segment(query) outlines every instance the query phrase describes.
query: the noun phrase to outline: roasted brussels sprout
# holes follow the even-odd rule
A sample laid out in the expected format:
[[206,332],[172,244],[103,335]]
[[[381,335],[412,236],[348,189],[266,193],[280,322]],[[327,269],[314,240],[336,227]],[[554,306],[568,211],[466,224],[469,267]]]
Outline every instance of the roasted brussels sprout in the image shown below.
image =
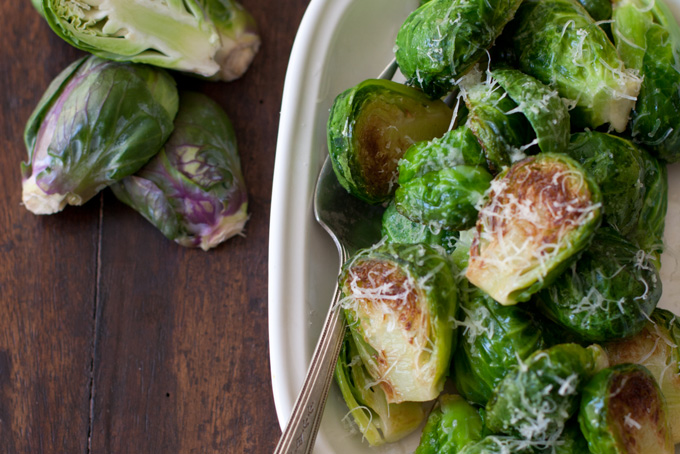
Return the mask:
[[417,143],[410,147],[399,162],[398,171],[398,184],[403,184],[415,178],[423,176],[430,172],[461,165],[476,166],[486,166],[485,156],[477,139],[470,129],[466,125],[462,125],[457,128],[446,133],[442,137]]
[[633,139],[649,147],[661,158],[670,162],[680,160],[680,92],[680,29],[671,12],[662,0],[621,0],[614,2],[613,23],[613,33],[617,48],[627,67],[639,71],[643,80],[632,115],[630,126]]
[[414,454],[457,454],[464,446],[482,439],[483,423],[478,411],[461,396],[449,394],[442,394],[438,399],[437,404],[429,416],[420,439],[420,443]]
[[173,129],[173,120],[178,108],[178,96],[174,81],[165,71],[142,65],[112,62],[91,56],[76,61],[64,70],[50,85],[27,122],[24,137],[30,161],[22,164],[23,190],[22,199],[26,208],[36,214],[50,214],[60,211],[67,205],[81,205],[105,187],[137,171],[161,148]]
[[415,178],[400,185],[395,194],[395,202],[398,211],[411,220],[428,225],[432,229],[437,231],[441,229],[456,230],[463,230],[474,226],[477,219],[478,206],[483,202],[485,193],[491,184],[492,176],[482,166],[470,166],[461,165],[430,172],[420,177]]
[[382,220],[382,234],[388,243],[398,243],[409,244],[424,243],[434,246],[439,246],[443,248],[446,253],[452,253],[457,243],[458,232],[441,229],[435,232],[428,226],[414,222],[404,216],[397,211],[395,203],[391,202],[385,210]]
[[[609,0],[577,0],[585,9],[592,18],[597,22],[610,21],[612,14],[612,2]],[[601,26],[606,24],[600,24]]]
[[540,451],[527,441],[507,436],[497,435],[489,435],[479,441],[467,445],[457,453],[461,454],[535,454]]
[[672,441],[671,429],[668,423],[666,405],[663,395],[655,379],[649,371],[642,366],[633,364],[621,364],[601,371],[592,378],[584,388],[578,417],[583,434],[588,441],[591,452],[601,454],[652,453],[673,454],[675,450]]
[[517,109],[524,114],[534,130],[538,147],[544,152],[553,152],[558,153],[566,151],[570,137],[570,119],[568,111],[558,93],[534,78],[517,70],[508,69],[494,70],[491,74],[494,80],[504,89],[507,94],[517,105]]
[[660,386],[668,406],[668,417],[672,430],[674,443],[680,443],[680,320],[668,310],[657,308],[652,314],[650,320],[640,332],[634,336],[617,341],[603,344],[612,365],[631,363],[643,365],[651,372]]
[[645,194],[636,230],[629,236],[646,252],[653,256],[656,266],[660,268],[660,255],[664,248],[663,242],[665,227],[665,220],[668,204],[668,176],[665,164],[648,153],[642,153],[645,169],[644,178]]
[[401,27],[397,35],[395,56],[401,71],[412,85],[419,87],[432,97],[439,97],[451,89],[459,78],[469,70],[485,53],[502,31],[504,26],[511,20],[522,0],[432,0],[419,8],[408,17]]
[[642,329],[660,299],[662,290],[661,280],[657,269],[644,252],[611,229],[601,228],[597,232],[591,245],[572,267],[571,272],[565,272],[551,285],[539,293],[537,299],[538,306],[547,316],[577,333],[585,340],[598,342],[618,339],[634,335]]
[[203,76],[229,80],[239,77],[246,70],[259,47],[260,41],[254,19],[242,6],[233,0],[191,0],[163,2],[148,2],[137,0],[106,2],[99,0],[41,0],[47,21],[56,34],[70,44],[80,49],[110,60],[145,63],[172,69],[196,73]]
[[340,277],[340,286],[343,297],[341,304],[361,357],[369,372],[385,392],[388,404],[406,401],[427,401],[436,398],[442,390],[452,352],[455,347],[455,334],[454,317],[458,308],[456,279],[449,261],[433,248],[424,244],[409,245],[388,243],[361,250],[344,265]]
[[636,75],[634,70],[625,68],[615,48],[605,33],[594,21],[576,0],[543,0],[525,2],[518,14],[519,21],[514,38],[514,46],[519,60],[519,69],[556,88],[562,97],[573,100],[576,106],[572,113],[571,121],[578,126],[596,127],[608,123],[618,132],[624,131],[640,88],[641,79]]
[[347,332],[334,373],[335,380],[348,407],[353,420],[362,435],[370,445],[375,446],[399,440],[420,426],[426,417],[424,404],[415,402],[388,403],[383,389],[377,385],[362,362],[357,348],[352,337],[351,333]]
[[485,154],[489,169],[495,173],[527,156],[524,153],[526,146],[532,143],[534,138],[531,134],[531,128],[526,118],[518,108],[517,104],[510,98],[500,85],[487,81],[483,83],[464,84],[463,89],[466,104],[469,110],[467,125],[474,133],[481,144]]
[[180,108],[174,123],[175,129],[161,151],[137,173],[112,186],[113,193],[122,201],[140,213],[168,238],[184,246],[197,247],[207,250],[233,236],[241,233],[248,218],[247,209],[247,194],[241,170],[235,134],[229,118],[219,105],[206,96],[198,93],[182,93],[180,97]]
[[461,309],[458,346],[453,359],[453,375],[457,391],[469,401],[476,404],[485,405],[496,387],[510,369],[535,351],[544,348],[541,326],[531,314],[520,306],[502,306],[479,290],[473,288],[463,294],[460,300]]
[[597,345],[585,348],[575,344],[559,344],[548,349],[536,351],[524,361],[507,373],[494,392],[486,407],[487,411],[485,422],[488,428],[493,431],[514,435],[530,441],[550,442],[556,440],[564,430],[565,422],[577,412],[581,388],[593,375],[607,365],[606,353]]
[[419,90],[389,80],[367,80],[345,91],[335,99],[328,122],[328,146],[334,169],[339,181],[351,194],[370,203],[378,203],[386,200],[395,192],[398,175],[397,166],[404,153],[414,143],[439,137],[447,131],[453,114],[452,110],[441,100],[432,101]]
[[480,210],[476,228],[476,235],[470,250],[470,259],[466,274],[467,278],[501,304],[508,305],[527,300],[535,293],[547,285],[568,266],[578,253],[587,247],[601,220],[601,193],[597,186],[576,161],[564,155],[542,153],[517,163],[497,176],[492,183],[488,201]]

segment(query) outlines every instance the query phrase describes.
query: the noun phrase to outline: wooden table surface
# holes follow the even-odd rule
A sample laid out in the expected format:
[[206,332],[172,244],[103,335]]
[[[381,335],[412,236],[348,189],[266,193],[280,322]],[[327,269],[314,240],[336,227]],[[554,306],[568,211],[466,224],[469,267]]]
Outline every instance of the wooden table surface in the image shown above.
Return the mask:
[[280,435],[271,392],[267,327],[267,257],[271,187],[283,81],[292,44],[308,0],[242,1],[258,21],[264,43],[245,77],[232,83],[213,83],[182,77],[179,86],[204,92],[217,100],[230,116],[237,132],[243,169],[249,192],[250,217],[244,237],[235,237],[211,252],[183,248],[172,242],[106,190],[81,207],[69,207],[54,216],[34,216],[21,205],[20,162],[28,157],[23,142],[24,124],[50,81],[70,63],[83,54],[57,37],[26,0],[0,2],[3,23],[0,38],[0,184],[3,196],[0,205],[0,454],[79,453],[271,453]]

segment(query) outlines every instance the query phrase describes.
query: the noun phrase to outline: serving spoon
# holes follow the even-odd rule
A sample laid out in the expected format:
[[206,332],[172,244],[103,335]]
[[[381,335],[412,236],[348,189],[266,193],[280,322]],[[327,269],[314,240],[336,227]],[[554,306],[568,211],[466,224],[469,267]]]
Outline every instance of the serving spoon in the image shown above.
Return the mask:
[[[274,454],[307,454],[312,452],[323,413],[334,371],[343,341],[346,326],[343,314],[339,307],[341,292],[336,284],[333,298],[301,390],[294,405],[291,416],[275,450]],[[316,183],[313,206],[316,220],[326,230],[333,240],[338,250],[340,261],[339,271],[348,258],[360,249],[372,246],[381,238],[380,232],[383,207],[370,205],[351,195],[339,184],[332,167],[331,158],[327,156]],[[392,79],[398,67],[394,59],[377,78],[384,79]]]

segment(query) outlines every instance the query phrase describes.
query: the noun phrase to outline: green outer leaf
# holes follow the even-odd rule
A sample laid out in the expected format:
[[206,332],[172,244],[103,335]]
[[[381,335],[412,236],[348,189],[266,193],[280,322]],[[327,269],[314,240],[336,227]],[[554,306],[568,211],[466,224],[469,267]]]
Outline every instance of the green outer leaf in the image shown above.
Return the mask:
[[395,199],[397,210],[405,216],[414,221],[428,225],[432,229],[436,231],[440,229],[463,230],[473,227],[477,219],[477,206],[481,203],[493,177],[483,167],[460,165],[431,172],[404,183],[396,190]]
[[462,320],[460,324],[458,346],[453,358],[454,379],[457,391],[469,401],[479,405],[485,405],[492,395],[493,391],[510,369],[518,364],[518,360],[524,360],[535,351],[545,347],[542,327],[530,312],[519,306],[502,306],[480,290],[473,287],[461,299],[461,316]]
[[519,69],[556,88],[561,97],[576,101],[576,107],[572,112],[571,123],[578,127],[587,126],[593,128],[609,122],[616,131],[622,132],[625,128],[642,81],[630,70],[626,70],[615,48],[603,30],[598,26],[581,5],[574,0],[527,1],[517,16],[521,18],[514,39],[514,45],[519,61]]
[[386,238],[386,242],[408,244],[425,243],[429,245],[443,247],[447,253],[452,253],[457,243],[458,232],[441,229],[436,234],[426,225],[414,222],[404,216],[397,211],[395,203],[392,201],[388,206],[383,215],[381,231],[383,237]]
[[416,429],[425,419],[425,412],[422,404],[413,402],[406,402],[398,404],[388,404],[383,390],[378,386],[369,384],[375,381],[368,373],[362,362],[357,360],[359,353],[350,332],[348,330],[334,372],[335,380],[348,407],[354,421],[362,435],[371,446],[376,446],[386,443],[397,441]]
[[570,130],[570,119],[568,111],[558,93],[533,77],[513,69],[493,70],[491,75],[507,93],[518,106],[519,110],[524,114],[531,125],[536,135],[539,148],[544,152],[564,152],[569,144]]
[[438,397],[437,405],[431,413],[421,435],[420,442],[414,454],[455,454],[467,445],[482,439],[483,423],[478,410],[463,399],[460,395],[443,394]]
[[418,90],[389,80],[369,79],[341,93],[334,101],[327,124],[328,147],[335,173],[341,185],[353,195],[369,203],[379,203],[389,199],[396,188],[398,162],[413,143],[441,136],[447,131],[453,112],[443,101],[430,99]]
[[[668,424],[666,403],[662,393],[652,374],[643,366],[631,364],[621,364],[601,371],[592,378],[584,388],[578,418],[582,433],[588,441],[590,451],[596,454],[615,454],[628,452],[635,447],[637,452],[653,452],[649,449],[657,448],[653,451],[662,454],[669,454],[673,452],[671,440],[671,430]],[[651,425],[656,425],[660,441],[666,445],[644,446],[640,440],[653,434],[640,435],[636,430],[649,430]],[[632,422],[630,426],[624,423],[629,417],[633,422],[642,421],[642,427],[636,428]]]
[[482,146],[486,157],[489,169],[495,173],[512,164],[526,157],[522,148],[533,140],[531,128],[525,116],[517,110],[517,105],[505,92],[501,86],[496,84],[481,83],[472,86],[464,91],[466,104],[469,110],[467,125],[473,132]]
[[598,350],[587,349],[575,344],[561,344],[550,348],[534,352],[525,362],[514,368],[504,377],[486,406],[487,412],[485,422],[490,430],[519,436],[527,440],[542,441],[551,441],[557,439],[564,429],[565,423],[577,410],[582,387],[596,371],[600,358]]
[[[339,280],[343,298],[341,302],[349,328],[353,335],[369,373],[388,391],[388,402],[432,400],[442,391],[449,365],[451,355],[456,343],[455,328],[453,322],[458,306],[458,292],[453,270],[448,260],[431,247],[424,244],[409,245],[386,243],[360,251],[344,264]],[[374,272],[369,279],[383,280],[392,284],[389,288],[375,284],[357,274],[365,264],[372,270],[378,263],[404,274],[404,282],[394,282],[397,273],[377,276]],[[368,287],[380,289],[367,301],[352,292],[353,283],[364,289]],[[405,293],[416,295],[414,305],[405,305],[399,295]],[[377,310],[375,317],[371,317],[367,310]],[[395,366],[393,359],[400,358]],[[385,271],[379,266],[377,271]]]
[[536,454],[538,451],[530,446],[523,440],[519,440],[515,438],[501,435],[489,435],[479,441],[468,445],[461,450],[458,454]]
[[421,88],[432,97],[439,97],[453,87],[455,81],[469,70],[486,52],[501,33],[504,27],[513,17],[522,0],[433,0],[420,7],[409,16],[399,30],[396,41],[397,47],[395,55],[401,71],[412,84]]
[[607,21],[611,19],[612,13],[612,4],[610,0],[578,0],[592,18],[597,22]]

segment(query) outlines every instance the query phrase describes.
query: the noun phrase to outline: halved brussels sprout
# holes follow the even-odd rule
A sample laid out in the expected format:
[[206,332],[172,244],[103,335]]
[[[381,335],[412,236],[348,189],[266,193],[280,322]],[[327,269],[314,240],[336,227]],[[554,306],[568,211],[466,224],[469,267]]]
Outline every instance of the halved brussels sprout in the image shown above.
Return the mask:
[[22,163],[23,190],[22,197],[25,207],[36,214],[49,214],[58,212],[68,205],[81,205],[105,187],[135,172],[160,150],[173,129],[173,120],[178,110],[178,95],[174,80],[165,71],[148,66],[114,62],[91,56],[76,61],[59,74],[50,85],[27,122],[24,137],[29,156],[29,163]]
[[680,161],[680,117],[677,113],[680,109],[680,29],[672,13],[662,0],[619,0],[614,2],[613,23],[614,39],[621,57],[628,67],[640,72],[643,80],[630,123],[630,127],[633,139],[649,147],[660,157],[670,162]]
[[674,443],[680,443],[680,320],[674,314],[667,310],[658,308],[651,314],[651,319],[639,333],[629,338],[603,344],[612,365],[631,363],[643,365],[652,373],[660,387],[668,406],[668,417],[672,430]]
[[601,221],[601,193],[597,186],[576,161],[564,155],[542,153],[517,163],[497,176],[492,183],[488,201],[479,212],[476,235],[470,250],[470,259],[466,274],[467,278],[501,304],[509,305],[528,300],[532,295],[547,285],[568,266],[578,253],[587,247]]
[[362,435],[370,445],[375,446],[396,441],[404,437],[419,427],[426,417],[424,404],[415,402],[388,403],[383,389],[375,383],[362,362],[357,348],[350,332],[347,332],[334,373],[335,380],[348,407],[353,420]]
[[570,117],[567,109],[559,94],[533,77],[513,69],[503,69],[490,72],[493,78],[507,93],[510,98],[518,105],[517,109],[525,115],[536,135],[537,144],[541,151],[559,153],[565,151],[569,143],[570,135]]
[[379,203],[388,199],[395,191],[398,175],[397,166],[404,153],[414,143],[439,137],[447,131],[454,113],[442,100],[431,100],[419,90],[392,81],[375,79],[364,81],[340,94],[334,101],[328,122],[328,147],[334,169],[340,183],[353,195],[370,203]]
[[578,410],[581,389],[595,373],[607,366],[606,353],[597,345],[584,348],[576,344],[559,344],[548,349],[537,351],[511,370],[500,383],[486,406],[486,425],[493,432],[511,434],[530,441],[547,442],[555,441],[563,431],[567,420]]
[[408,244],[425,243],[430,245],[443,247],[447,253],[452,253],[457,243],[458,232],[441,229],[434,231],[428,226],[423,224],[414,222],[409,219],[398,212],[395,204],[392,201],[385,210],[382,220],[382,226],[381,231],[387,242]]
[[247,209],[247,193],[241,169],[235,133],[230,120],[222,108],[214,101],[202,94],[187,92],[180,95],[180,108],[174,123],[176,127],[162,150],[136,173],[113,185],[112,189],[117,198],[140,213],[168,238],[183,246],[200,248],[207,250],[236,235],[241,234],[248,218]]
[[477,219],[478,206],[483,202],[485,193],[491,184],[492,176],[482,166],[470,166],[461,165],[430,172],[420,177],[415,178],[400,185],[395,194],[395,202],[398,211],[411,220],[427,225],[436,232],[441,229],[456,230],[463,230],[474,226]]
[[672,441],[671,429],[668,423],[665,399],[653,375],[643,366],[632,364],[621,364],[601,371],[592,378],[584,388],[579,414],[579,420],[583,434],[588,441],[591,452],[602,454],[654,453],[663,454],[673,454],[675,450]]
[[482,439],[483,423],[479,412],[462,397],[458,395],[443,394],[437,399],[437,404],[429,416],[421,436],[419,445],[414,454],[455,454],[469,444]]
[[542,327],[531,314],[520,306],[502,306],[479,290],[473,288],[463,294],[460,301],[462,322],[458,322],[459,330],[458,346],[453,359],[453,376],[457,391],[469,401],[476,404],[485,405],[496,387],[510,369],[535,351],[545,347],[542,336]]
[[634,335],[642,329],[660,299],[662,290],[661,280],[657,269],[645,253],[610,228],[601,228],[597,232],[591,245],[572,267],[571,272],[567,271],[557,278],[553,284],[539,293],[537,299],[538,306],[547,316],[577,333],[585,340],[598,342],[618,339]]
[[343,296],[341,304],[363,361],[373,378],[385,392],[388,403],[433,400],[442,391],[452,351],[456,346],[454,318],[458,307],[457,285],[453,270],[448,260],[433,248],[424,244],[409,245],[388,243],[361,250],[344,265],[340,277],[340,286]]
[[461,165],[482,166],[486,164],[485,156],[477,139],[470,129],[466,125],[462,125],[457,128],[446,133],[440,138],[436,138],[431,140],[417,143],[410,147],[399,162],[398,171],[398,184],[403,184],[415,178],[423,176],[430,172]]
[[572,124],[594,128],[608,122],[617,132],[622,132],[626,126],[640,88],[641,79],[630,69],[625,68],[614,46],[603,31],[576,0],[545,0],[526,2],[518,14],[521,18],[514,38],[514,45],[521,70],[556,88],[562,97],[572,100],[576,106],[572,114]]
[[522,114],[516,103],[511,99],[500,85],[487,80],[483,83],[473,83],[468,86],[463,86],[463,91],[469,112],[466,125],[472,130],[482,146],[486,157],[489,169],[495,173],[507,166],[522,159],[526,156],[524,152],[527,146],[533,142],[534,136],[526,117]]
[[439,97],[451,89],[459,78],[469,70],[485,53],[490,48],[505,26],[513,17],[522,0],[433,0],[420,7],[409,16],[401,27],[397,35],[395,56],[401,71],[412,85],[419,87],[432,97]]

